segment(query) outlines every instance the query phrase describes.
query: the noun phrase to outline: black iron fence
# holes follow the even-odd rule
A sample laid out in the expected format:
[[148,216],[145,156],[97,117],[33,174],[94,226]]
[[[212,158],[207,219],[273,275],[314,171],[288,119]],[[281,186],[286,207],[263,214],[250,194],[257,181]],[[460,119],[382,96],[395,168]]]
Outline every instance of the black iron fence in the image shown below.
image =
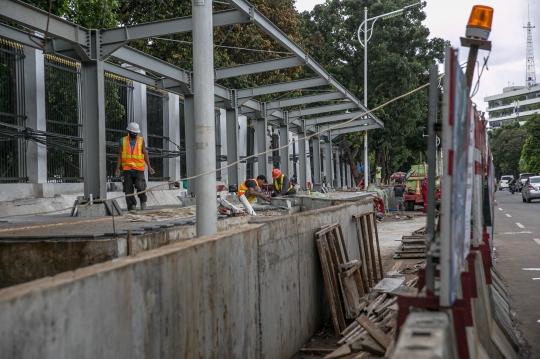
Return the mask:
[[45,59],[46,125],[46,131],[57,135],[47,137],[47,182],[83,182],[82,167],[82,128],[79,103],[81,91],[80,84],[81,68],[80,64],[57,56],[48,54]]
[[106,153],[107,162],[106,166],[107,180],[113,182],[121,182],[123,178],[115,176],[115,172],[119,146],[119,139],[127,135],[126,130],[128,123],[133,121],[133,81],[107,72],[105,74],[105,108],[106,112],[105,116],[106,128],[107,154]]
[[149,155],[150,164],[155,171],[154,175],[148,177],[150,181],[168,181],[170,176],[165,176],[164,169],[164,165],[168,152],[163,150],[167,147],[167,141],[164,136],[164,120],[166,115],[164,107],[168,95],[166,92],[147,86],[147,124],[148,140],[147,147]]
[[26,146],[27,142],[20,136],[14,136],[14,126],[26,127],[26,118],[24,108],[24,49],[22,45],[0,38],[0,183],[12,183],[27,182],[28,180],[26,173]]

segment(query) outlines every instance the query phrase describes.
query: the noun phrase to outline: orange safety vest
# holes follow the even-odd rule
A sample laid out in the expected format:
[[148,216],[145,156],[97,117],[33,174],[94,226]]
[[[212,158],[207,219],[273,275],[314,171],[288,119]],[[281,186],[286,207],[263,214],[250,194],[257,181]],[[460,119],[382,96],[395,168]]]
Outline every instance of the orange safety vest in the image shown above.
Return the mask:
[[[281,192],[281,190],[283,187],[284,175],[282,174],[281,176],[275,179],[274,178],[273,184],[274,182],[274,190],[277,192]],[[294,187],[290,184],[289,188],[287,189],[287,193]]]
[[[243,195],[248,191],[248,187],[247,187],[246,183],[249,179],[241,183],[238,189],[238,197],[242,196]],[[257,180],[255,179],[250,179],[251,180],[258,184]],[[256,197],[254,196],[250,196],[250,198],[252,197]]]
[[144,141],[142,137],[137,136],[135,145],[132,152],[130,144],[130,140],[129,135],[123,138],[122,161],[122,167],[124,171],[130,170],[145,171],[145,164],[144,155],[142,151],[142,146]]

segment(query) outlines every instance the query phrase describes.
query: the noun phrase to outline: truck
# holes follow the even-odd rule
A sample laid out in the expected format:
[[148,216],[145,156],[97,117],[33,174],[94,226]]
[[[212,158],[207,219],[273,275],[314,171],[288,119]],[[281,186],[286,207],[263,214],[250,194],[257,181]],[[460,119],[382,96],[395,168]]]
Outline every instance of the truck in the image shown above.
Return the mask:
[[[424,164],[418,165],[413,165],[410,170],[406,173],[404,182],[406,189],[404,195],[404,203],[406,211],[413,211],[415,206],[424,206],[424,201],[421,192],[422,183],[427,176],[427,164]],[[437,208],[440,201],[441,195],[440,182],[437,178],[436,183],[436,191],[435,195],[437,203]]]

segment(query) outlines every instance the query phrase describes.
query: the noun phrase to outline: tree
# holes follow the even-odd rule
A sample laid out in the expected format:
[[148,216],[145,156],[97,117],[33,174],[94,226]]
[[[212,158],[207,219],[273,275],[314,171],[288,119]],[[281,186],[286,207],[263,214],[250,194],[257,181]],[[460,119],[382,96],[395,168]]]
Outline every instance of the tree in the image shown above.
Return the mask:
[[[389,19],[379,19],[375,25],[373,36],[368,45],[368,107],[373,108],[414,89],[428,81],[428,77],[424,73],[434,61],[442,62],[444,58],[444,47],[450,43],[438,38],[428,39],[429,31],[422,23],[426,16],[423,10],[425,1],[422,6],[409,9],[404,15]],[[328,0],[325,4],[317,5],[312,12],[304,12],[299,16],[300,28],[304,39],[302,43],[315,58],[339,81],[343,84],[358,98],[363,98],[364,64],[364,52],[357,38],[357,30],[364,17],[363,7],[368,7],[370,17],[390,12],[408,5],[411,1],[399,0]],[[426,145],[421,136],[427,117],[428,92],[426,88],[374,112],[386,124],[383,129],[370,132],[370,150],[375,153],[375,165],[383,165],[383,177],[388,178],[391,173],[400,169],[408,169],[412,163],[417,163],[416,154],[426,149]],[[361,134],[357,134],[354,141],[350,141],[353,149],[362,146]]]
[[489,144],[493,158],[495,169],[495,173],[506,175],[514,175],[516,178],[519,171],[519,163],[523,146],[527,138],[527,133],[525,128],[521,127],[518,122],[515,122],[506,124],[495,130],[489,134]]
[[540,114],[535,114],[528,118],[524,126],[528,136],[523,147],[521,154],[521,162],[524,171],[532,173],[540,173]]

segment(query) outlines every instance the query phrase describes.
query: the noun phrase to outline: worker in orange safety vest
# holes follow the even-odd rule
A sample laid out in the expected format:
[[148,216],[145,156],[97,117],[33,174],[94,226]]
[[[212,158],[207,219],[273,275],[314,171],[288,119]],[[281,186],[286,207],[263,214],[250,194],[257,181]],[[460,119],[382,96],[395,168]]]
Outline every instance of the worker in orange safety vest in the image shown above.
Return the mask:
[[146,164],[150,174],[156,173],[150,164],[148,154],[144,142],[144,138],[137,135],[141,132],[138,123],[132,122],[127,126],[128,135],[120,139],[119,151],[117,160],[116,175],[120,176],[120,165],[122,167],[124,178],[123,186],[126,197],[126,202],[128,210],[136,210],[137,202],[133,194],[136,188],[140,202],[141,210],[146,209],[147,196],[146,193],[138,193],[146,189],[146,182],[144,174]]
[[245,195],[247,198],[248,202],[252,203],[255,202],[257,197],[259,197],[267,201],[270,201],[270,197],[262,193],[262,187],[267,181],[265,175],[260,175],[255,179],[246,179],[238,188],[238,197]]

